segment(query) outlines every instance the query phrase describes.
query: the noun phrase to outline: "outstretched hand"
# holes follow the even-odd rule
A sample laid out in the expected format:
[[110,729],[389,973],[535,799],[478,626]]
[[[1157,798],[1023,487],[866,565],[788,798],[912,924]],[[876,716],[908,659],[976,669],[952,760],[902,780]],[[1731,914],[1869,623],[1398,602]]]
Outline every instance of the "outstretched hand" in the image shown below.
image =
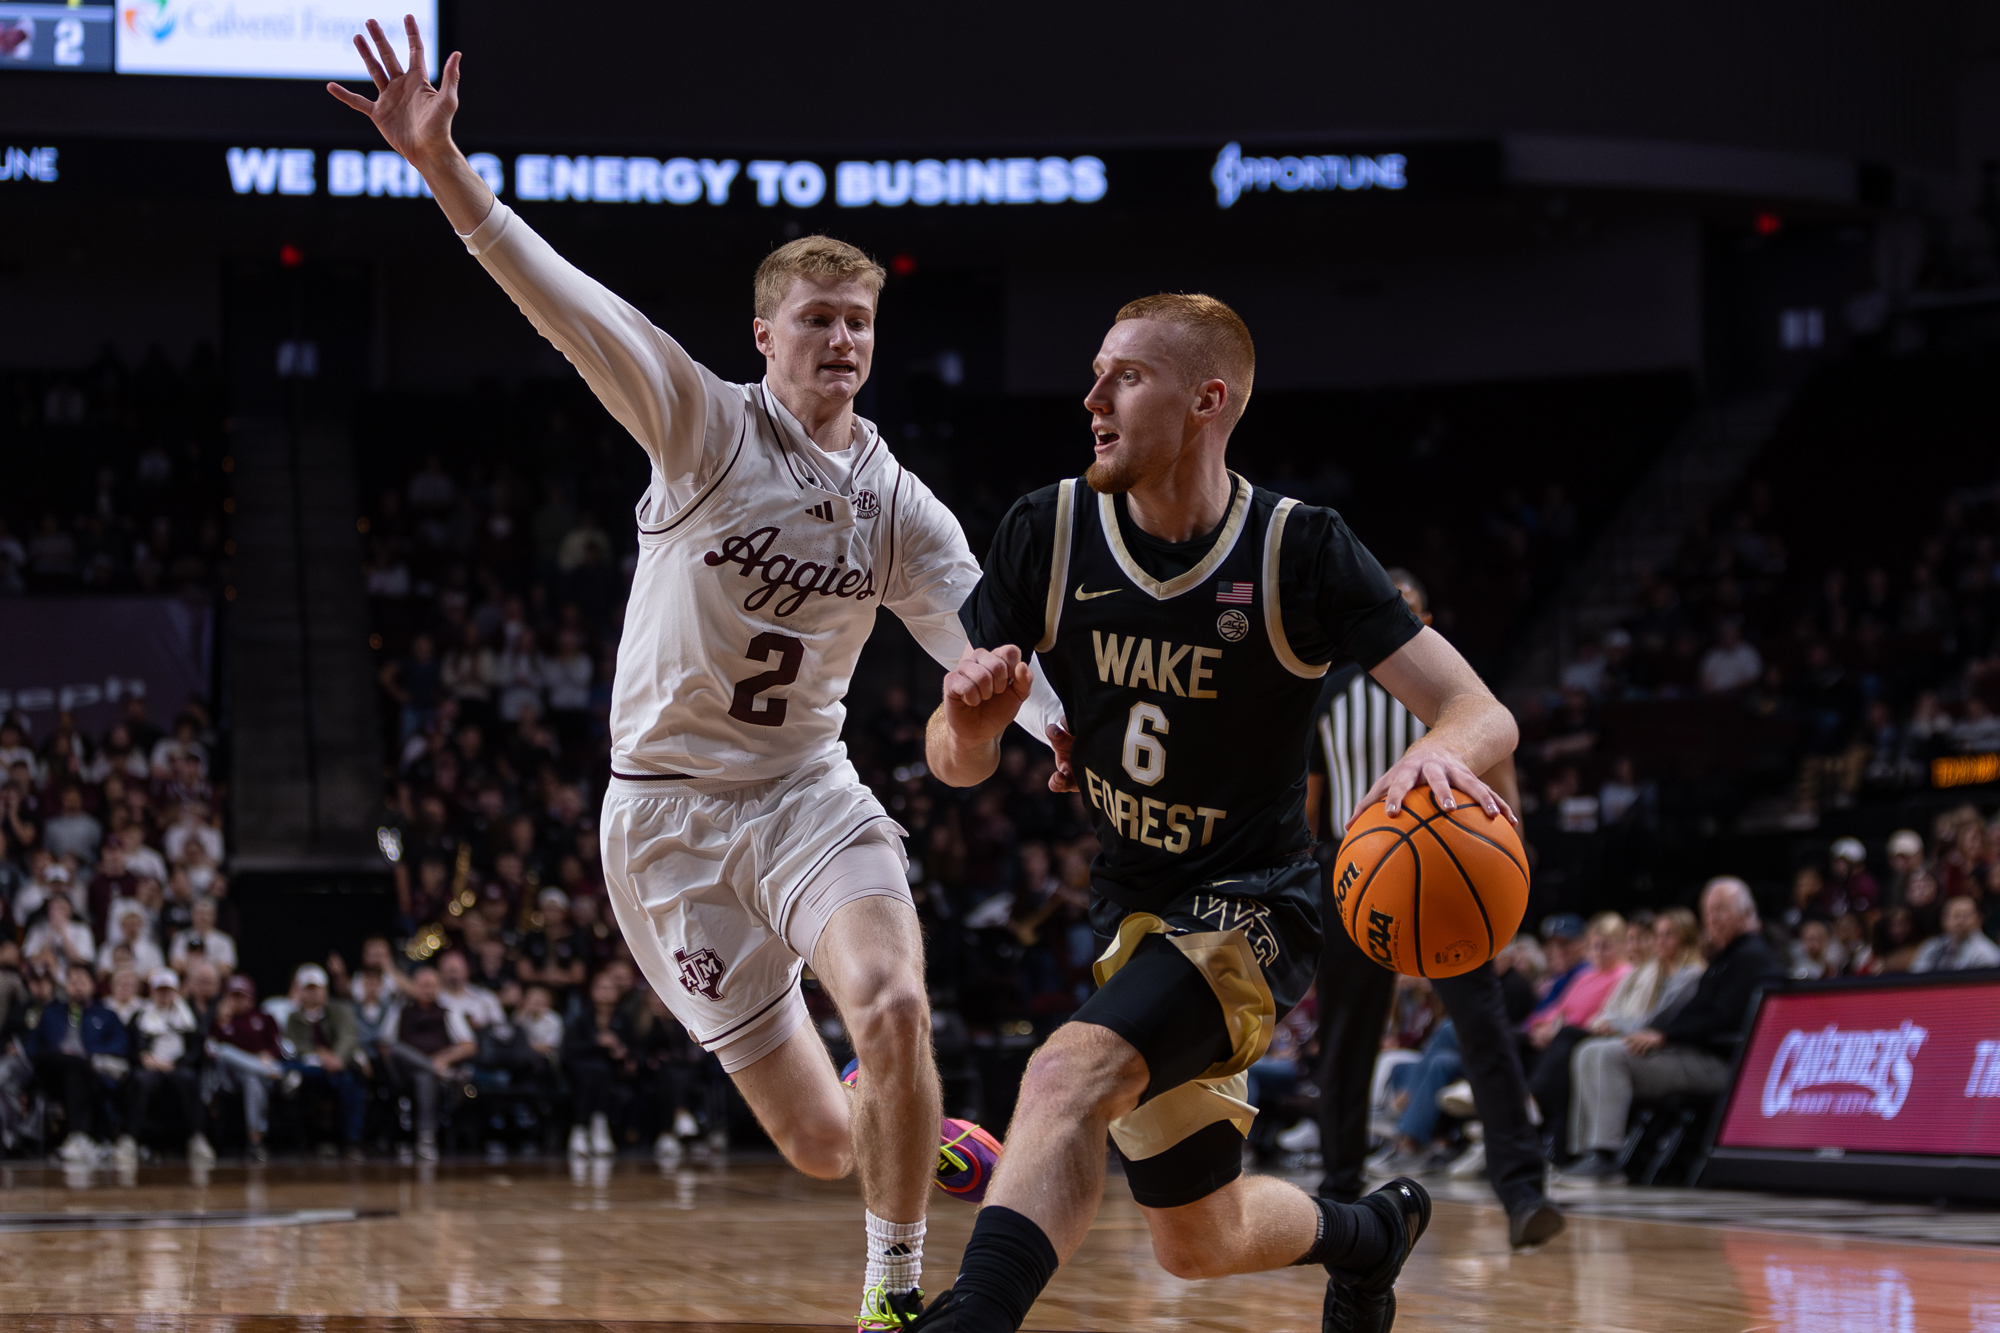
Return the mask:
[[414,16],[405,16],[405,28],[408,39],[408,69],[398,59],[379,23],[371,19],[366,25],[370,41],[357,34],[353,41],[380,95],[372,101],[333,82],[326,87],[337,100],[369,117],[390,146],[419,169],[452,150],[451,125],[458,106],[460,53],[452,53],[442,67],[439,87],[427,80],[425,50]]

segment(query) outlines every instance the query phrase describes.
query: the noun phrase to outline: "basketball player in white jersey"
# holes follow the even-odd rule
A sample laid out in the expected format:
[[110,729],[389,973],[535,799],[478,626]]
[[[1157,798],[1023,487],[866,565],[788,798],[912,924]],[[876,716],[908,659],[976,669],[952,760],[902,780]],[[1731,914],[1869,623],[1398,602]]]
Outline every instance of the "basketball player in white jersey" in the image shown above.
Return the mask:
[[[725,384],[635,309],[568,264],[487,188],[451,139],[461,64],[455,52],[432,87],[414,20],[407,72],[376,23],[356,44],[380,95],[374,102],[331,84],[333,96],[369,116],[391,146],[420,171],[463,242],[648,453],[653,475],[637,511],[640,552],[617,663],[612,712],[612,774],[600,828],[607,886],[618,921],[648,979],[697,1041],[717,1055],[776,1144],[802,1172],[828,1179],[859,1171],[867,1214],[869,1268],[858,1327],[891,1330],[916,1312],[928,1185],[981,1196],[999,1145],[970,1124],[941,1120],[919,928],[907,887],[901,832],[858,778],[839,741],[845,692],[879,605],[896,611],[927,650],[949,668],[967,644],[956,613],[980,574],[955,517],[895,461],[851,403],[869,372],[882,270],[850,245],[810,236],[776,250],[757,271],[754,334],[768,371],[760,385]],[[806,1013],[798,983],[807,961],[837,1002],[864,1072],[848,1095]],[[1014,686],[1041,728],[1060,718],[1060,707],[1021,670]]]

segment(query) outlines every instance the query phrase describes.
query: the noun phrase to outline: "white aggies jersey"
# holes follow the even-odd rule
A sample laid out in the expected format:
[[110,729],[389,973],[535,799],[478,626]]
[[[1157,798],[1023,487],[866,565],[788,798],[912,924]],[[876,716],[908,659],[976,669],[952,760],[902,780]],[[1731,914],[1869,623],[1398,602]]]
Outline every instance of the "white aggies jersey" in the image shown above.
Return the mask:
[[[726,383],[700,365],[634,308],[566,262],[504,204],[498,204],[464,242],[647,452],[653,463],[651,483],[637,507],[639,557],[618,655],[611,718],[613,772],[626,777],[681,776],[746,783],[781,777],[838,747],[852,670],[882,605],[898,613],[927,652],[950,667],[966,643],[956,612],[980,576],[956,518],[889,453],[872,424],[858,418],[854,442],[845,452],[822,452],[765,386]],[[1038,740],[1062,712],[1037,671],[1034,697],[1022,710],[1020,722]]]

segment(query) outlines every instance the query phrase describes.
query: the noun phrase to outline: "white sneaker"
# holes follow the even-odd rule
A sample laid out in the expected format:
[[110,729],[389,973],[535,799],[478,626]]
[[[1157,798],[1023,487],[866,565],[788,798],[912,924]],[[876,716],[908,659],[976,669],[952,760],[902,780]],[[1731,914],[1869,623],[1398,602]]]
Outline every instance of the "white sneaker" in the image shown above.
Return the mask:
[[573,1126],[568,1142],[568,1156],[575,1158],[587,1157],[590,1153],[590,1139],[587,1131],[582,1125]]
[[679,1138],[673,1132],[663,1132],[657,1137],[654,1149],[655,1158],[663,1165],[671,1165],[679,1163],[682,1159],[685,1151]]
[[136,1165],[139,1159],[139,1148],[133,1136],[127,1134],[119,1136],[113,1148],[112,1155],[114,1163],[121,1166]]
[[434,1135],[420,1135],[416,1147],[416,1155],[419,1160],[426,1162],[435,1162],[439,1160],[439,1152]]
[[699,1136],[700,1130],[697,1121],[685,1107],[676,1111],[672,1127],[672,1134],[678,1139],[691,1139]]
[[207,1164],[215,1162],[216,1154],[204,1135],[196,1132],[187,1142],[187,1153],[189,1162]]
[[1460,1155],[1448,1168],[1449,1177],[1455,1179],[1473,1179],[1484,1173],[1486,1160],[1486,1145],[1482,1142],[1476,1142]]
[[589,1144],[592,1156],[609,1157],[616,1155],[616,1146],[609,1131],[607,1118],[603,1113],[593,1115],[590,1127]]
[[1460,1119],[1470,1119],[1476,1117],[1478,1113],[1468,1080],[1459,1080],[1440,1089],[1436,1099],[1438,1108],[1446,1115]]
[[90,1164],[98,1158],[98,1149],[96,1144],[86,1136],[77,1132],[71,1132],[59,1148],[57,1155],[60,1160],[74,1164]]
[[1321,1144],[1320,1126],[1313,1118],[1304,1118],[1291,1128],[1279,1134],[1275,1141],[1278,1147],[1287,1152],[1303,1152],[1317,1150]]

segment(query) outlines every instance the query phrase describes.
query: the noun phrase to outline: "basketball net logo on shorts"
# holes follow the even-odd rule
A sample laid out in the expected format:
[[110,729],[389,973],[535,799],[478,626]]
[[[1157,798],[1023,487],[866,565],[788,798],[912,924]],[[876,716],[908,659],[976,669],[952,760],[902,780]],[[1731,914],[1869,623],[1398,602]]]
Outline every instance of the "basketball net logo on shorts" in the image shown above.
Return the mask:
[[[744,597],[743,608],[756,612],[777,599],[771,611],[780,618],[793,614],[810,595],[865,600],[875,594],[871,569],[846,568],[840,558],[830,565],[770,551],[783,530],[776,525],[759,528],[746,535],[733,535],[725,539],[720,550],[704,553],[703,562],[710,567],[736,563],[746,580],[756,575],[762,581]],[[783,597],[777,597],[781,589],[790,589]]]
[[[1927,1040],[1928,1030],[1905,1019],[1897,1029],[1842,1032],[1833,1024],[1814,1034],[1792,1029],[1782,1041],[1765,1080],[1760,1109],[1767,1120],[1782,1114],[1809,1115],[1873,1114],[1885,1120],[1895,1118],[1905,1103],[1913,1081],[1912,1058]],[[1865,1092],[1813,1091],[1831,1086],[1862,1088]]]
[[711,948],[703,947],[691,953],[677,947],[674,952],[674,958],[678,966],[680,982],[689,993],[715,1001],[721,1000],[721,981],[726,969],[724,961]]

